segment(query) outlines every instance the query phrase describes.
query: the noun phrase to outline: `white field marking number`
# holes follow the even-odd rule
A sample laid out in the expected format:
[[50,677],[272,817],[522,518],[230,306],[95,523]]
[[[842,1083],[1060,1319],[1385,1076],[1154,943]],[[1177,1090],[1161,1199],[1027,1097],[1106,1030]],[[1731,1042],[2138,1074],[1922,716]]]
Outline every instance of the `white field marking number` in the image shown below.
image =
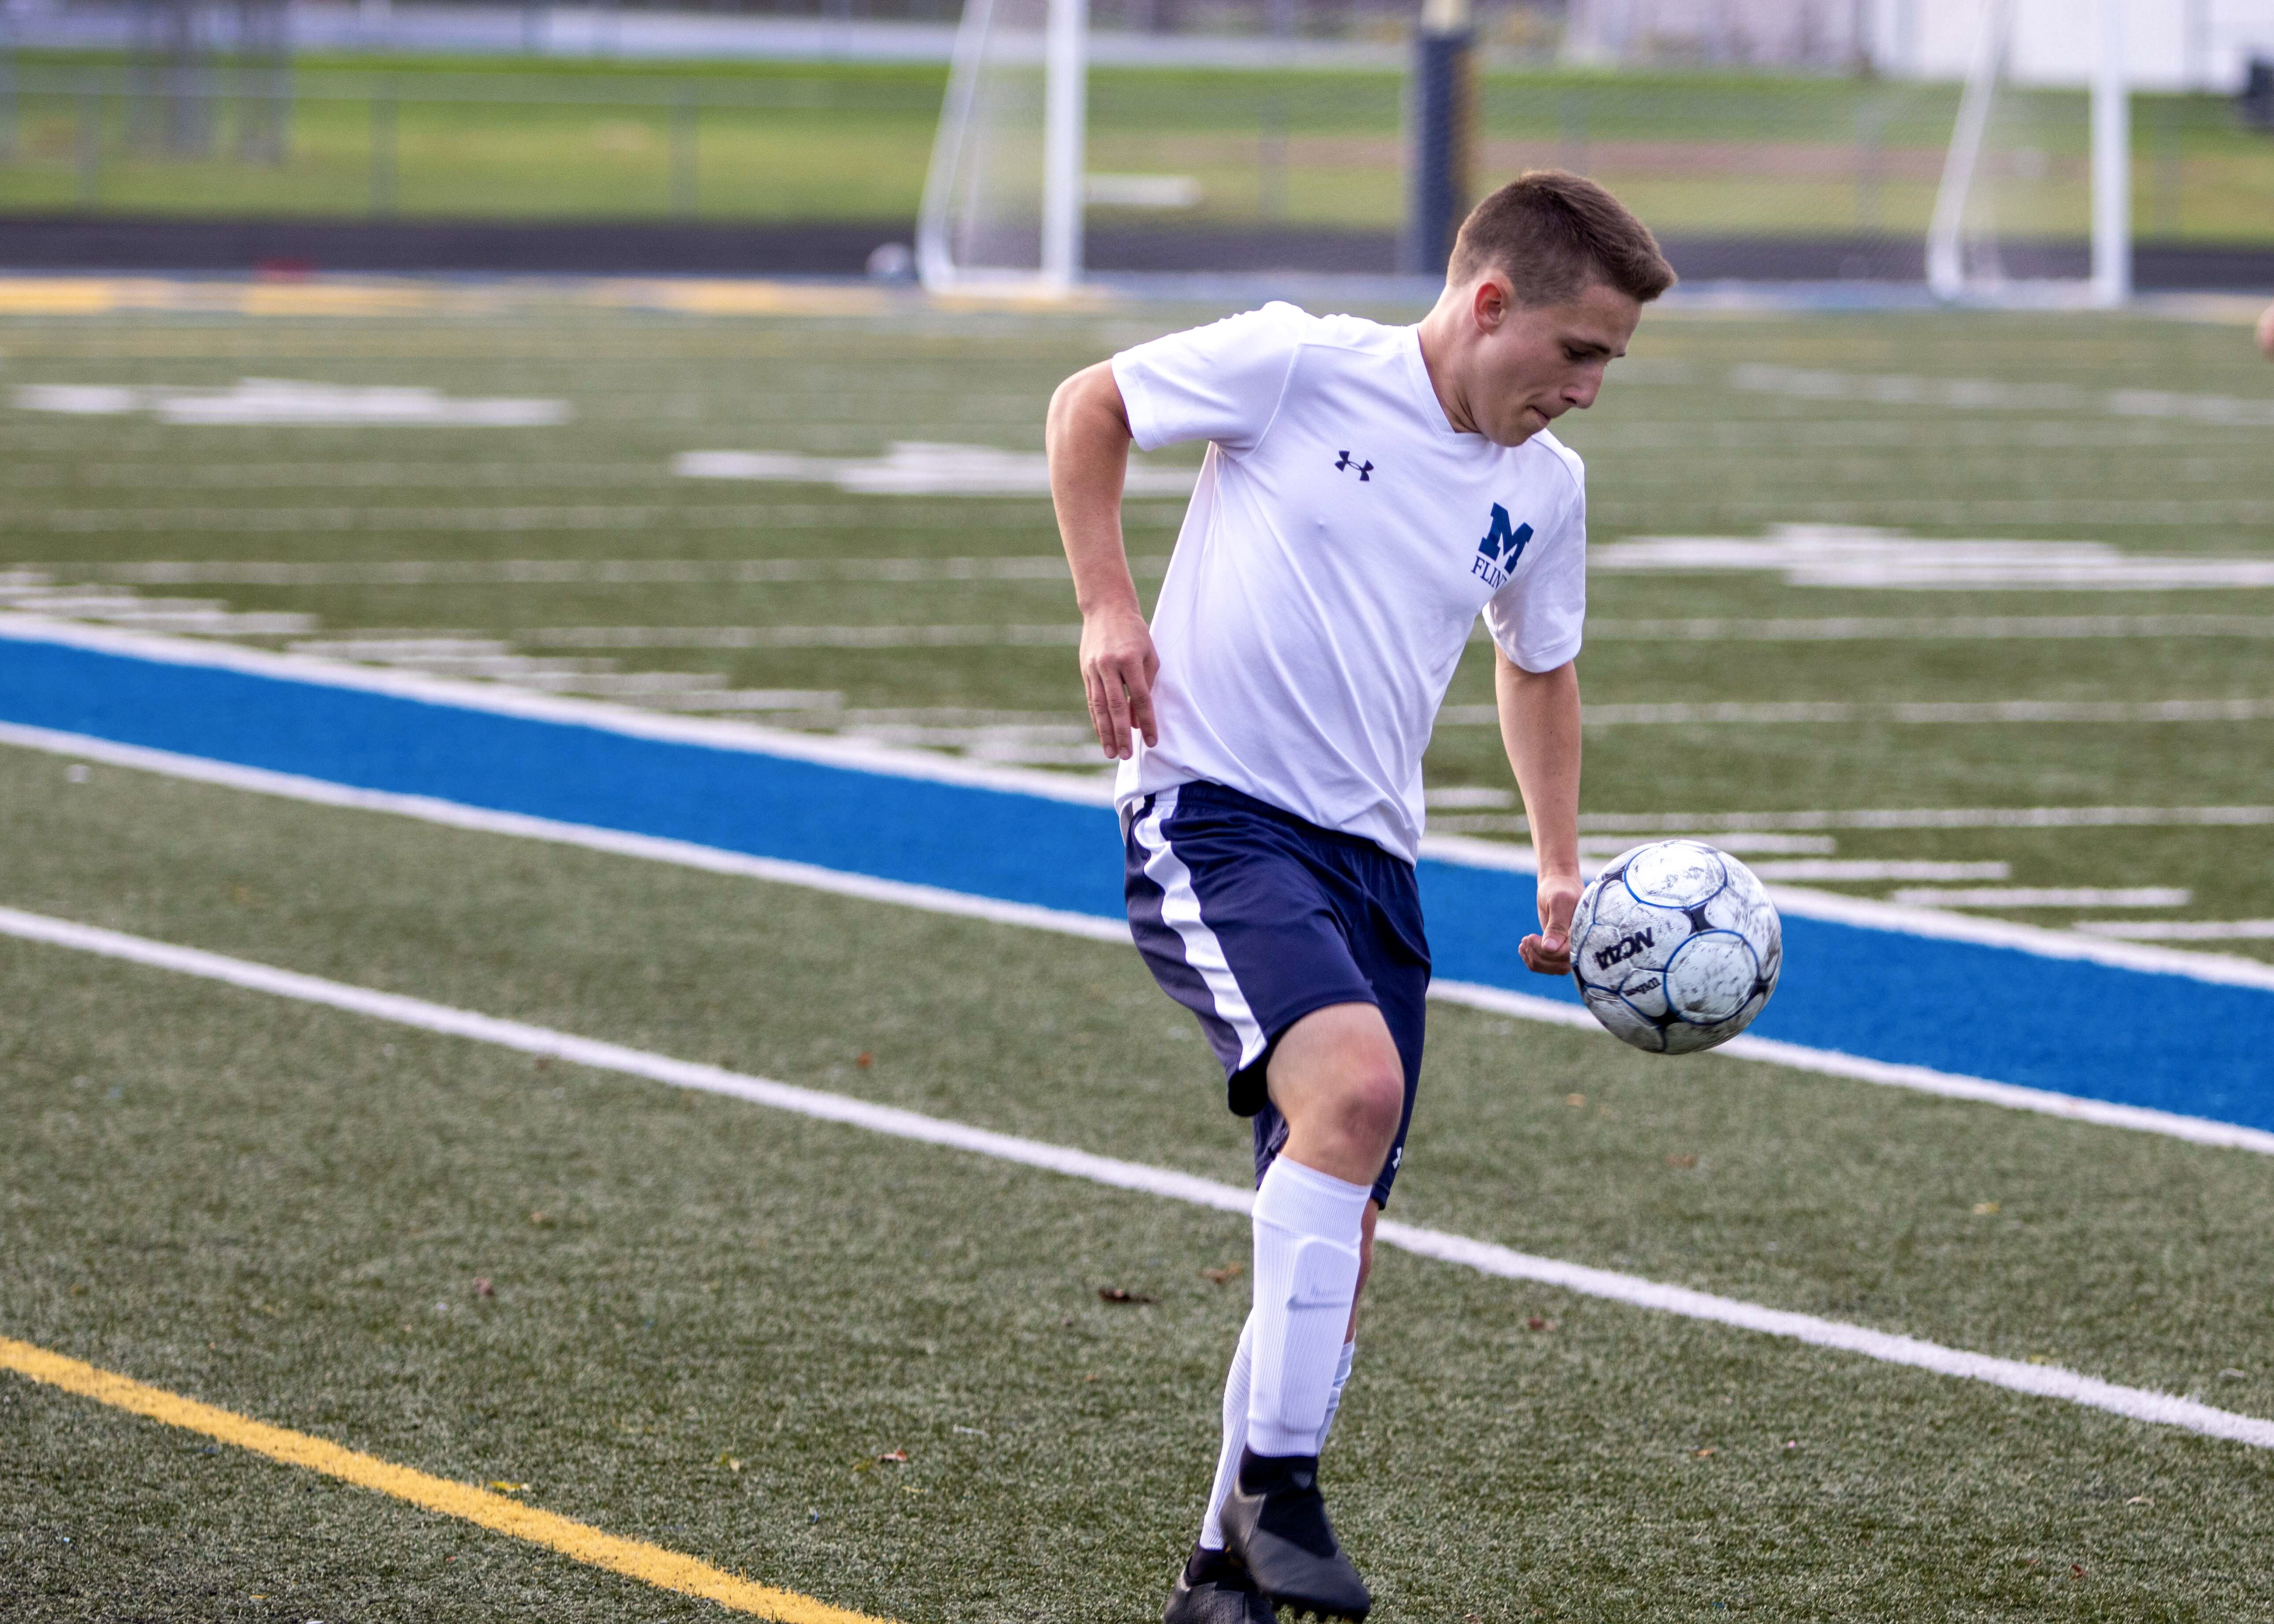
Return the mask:
[[[683,453],[674,461],[674,471],[687,477],[834,485],[847,492],[874,494],[1004,495],[1048,495],[1050,487],[1047,458],[1040,453],[1015,453],[988,447],[935,442],[894,442],[881,457],[840,458],[779,452],[700,451]],[[1133,461],[1125,477],[1126,494],[1188,496],[1198,473],[1192,468],[1153,467]]]
[[550,425],[568,422],[571,409],[561,400],[518,398],[452,399],[430,387],[395,386],[357,387],[270,379],[242,379],[231,388],[220,390],[159,386],[29,385],[18,388],[12,401],[19,410],[83,416],[118,416],[147,412],[163,423],[189,425],[269,425],[509,427]]
[[1921,538],[1897,530],[1834,524],[1773,524],[1761,537],[1703,536],[1640,537],[1590,548],[1589,573],[1672,575],[1734,572],[1780,573],[1788,584],[1804,587],[1909,590],[2185,590],[2274,588],[2274,558],[2135,555],[2103,542]]

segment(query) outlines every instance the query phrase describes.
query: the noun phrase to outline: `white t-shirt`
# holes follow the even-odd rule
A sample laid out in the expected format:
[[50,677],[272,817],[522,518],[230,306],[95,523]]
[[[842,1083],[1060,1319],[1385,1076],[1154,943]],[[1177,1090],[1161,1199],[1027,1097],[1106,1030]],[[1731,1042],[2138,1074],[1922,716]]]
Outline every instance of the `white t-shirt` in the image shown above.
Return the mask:
[[1161,665],[1154,694],[1160,743],[1122,763],[1116,791],[1122,803],[1187,781],[1215,780],[1328,828],[1363,836],[1412,861],[1424,827],[1421,759],[1445,691],[1480,610],[1495,643],[1524,670],[1547,672],[1578,653],[1585,608],[1585,475],[1580,459],[1545,431],[1513,449],[1451,428],[1427,375],[1416,327],[1391,327],[1349,316],[1315,318],[1285,303],[1133,347],[1111,362],[1137,445],[1147,451],[1199,438],[1211,441],[1157,603],[1151,628]]

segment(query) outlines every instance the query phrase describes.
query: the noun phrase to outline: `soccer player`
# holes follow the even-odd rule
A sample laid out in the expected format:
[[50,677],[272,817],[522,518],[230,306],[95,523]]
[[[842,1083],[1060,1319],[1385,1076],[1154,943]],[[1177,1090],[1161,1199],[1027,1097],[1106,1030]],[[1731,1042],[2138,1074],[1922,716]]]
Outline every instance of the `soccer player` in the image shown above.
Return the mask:
[[[1231,1111],[1254,1119],[1253,1304],[1224,1387],[1221,1457],[1198,1541],[1168,1605],[1167,1624],[1268,1624],[1278,1606],[1362,1620],[1371,1598],[1332,1533],[1317,1482],[1318,1457],[1351,1370],[1358,1299],[1415,1102],[1429,967],[1413,868],[1423,823],[1422,756],[1443,695],[1480,611],[1493,638],[1499,722],[1538,853],[1540,929],[1517,944],[1522,962],[1543,975],[1569,973],[1569,924],[1580,891],[1577,845],[1585,533],[1583,466],[1547,430],[1564,411],[1590,406],[1650,302],[1675,280],[1648,230],[1602,188],[1577,176],[1525,173],[1476,207],[1459,230],[1442,297],[1417,327],[1311,315],[1284,303],[1137,346],[1072,376],[1054,394],[1046,426],[1053,493],[1083,622],[1079,661],[1103,754],[1117,760],[1129,916],[1138,947],[1164,992],[1193,1011],[1224,1067]],[[1195,439],[1210,444],[1148,628],[1126,562],[1118,513],[1128,453]]]

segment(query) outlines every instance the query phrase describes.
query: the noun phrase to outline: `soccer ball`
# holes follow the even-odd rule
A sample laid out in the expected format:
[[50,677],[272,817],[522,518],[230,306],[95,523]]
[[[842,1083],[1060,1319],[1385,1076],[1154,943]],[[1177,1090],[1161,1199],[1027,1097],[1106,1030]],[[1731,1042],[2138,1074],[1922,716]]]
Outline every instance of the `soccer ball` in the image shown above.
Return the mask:
[[1763,1008],[1775,987],[1781,959],[1780,919],[1759,882],[1742,862],[1699,841],[1675,838],[1638,846],[1618,856],[1586,887],[1575,912],[1571,933],[1573,975],[1585,1005],[1608,1032],[1630,1045],[1655,1053],[1681,1054],[1709,1049],[1742,1032]]

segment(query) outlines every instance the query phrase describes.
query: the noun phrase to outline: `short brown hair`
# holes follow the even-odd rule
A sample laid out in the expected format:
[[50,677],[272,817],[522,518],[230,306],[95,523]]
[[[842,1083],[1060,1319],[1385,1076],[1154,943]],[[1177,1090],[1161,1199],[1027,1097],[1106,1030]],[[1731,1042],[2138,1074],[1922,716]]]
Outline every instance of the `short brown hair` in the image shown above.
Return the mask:
[[1459,229],[1448,270],[1449,282],[1462,282],[1490,268],[1506,274],[1519,304],[1534,307],[1568,302],[1598,281],[1645,304],[1672,287],[1677,278],[1649,229],[1600,184],[1566,171],[1542,169],[1525,172],[1475,206]]

